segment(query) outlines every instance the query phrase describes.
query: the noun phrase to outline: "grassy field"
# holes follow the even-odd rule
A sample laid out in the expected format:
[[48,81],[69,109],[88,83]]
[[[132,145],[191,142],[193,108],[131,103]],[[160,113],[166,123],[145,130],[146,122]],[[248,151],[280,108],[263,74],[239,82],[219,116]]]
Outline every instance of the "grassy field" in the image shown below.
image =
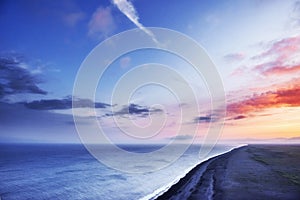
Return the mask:
[[268,166],[274,172],[293,183],[300,186],[300,145],[257,145],[255,146],[250,146],[247,150],[252,156],[251,158],[258,162]]
[[221,199],[229,199],[233,198],[238,199],[258,199],[300,199],[300,145],[250,145],[241,149],[231,156],[228,161],[227,168],[223,179],[220,184],[221,191],[223,195]]

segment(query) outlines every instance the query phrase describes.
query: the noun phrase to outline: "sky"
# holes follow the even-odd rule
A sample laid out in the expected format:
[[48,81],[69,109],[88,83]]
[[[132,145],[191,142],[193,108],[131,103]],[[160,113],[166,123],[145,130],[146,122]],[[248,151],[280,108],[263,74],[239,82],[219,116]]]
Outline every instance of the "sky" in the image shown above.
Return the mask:
[[[223,129],[216,137],[221,142],[293,142],[300,138],[300,118],[298,114],[300,110],[300,0],[244,0],[214,1],[209,0],[173,1],[145,0],[57,1],[44,0],[4,1],[0,3],[0,75],[0,142],[80,143],[80,134],[88,134],[101,127],[108,139],[115,143],[167,143],[175,138],[182,142],[201,142],[207,135],[214,124],[223,123]],[[93,99],[86,96],[74,96],[73,91],[75,80],[81,65],[95,47],[115,35],[136,28],[158,44],[160,39],[147,27],[160,27],[177,31],[191,38],[202,47],[215,65],[223,84],[226,101],[226,116],[221,117],[217,109],[212,109],[211,95],[204,77],[197,75],[190,63],[171,53],[154,49],[141,49],[121,55],[111,63],[99,81]],[[177,92],[158,84],[141,85],[130,93],[125,89],[135,82],[152,79],[161,78],[182,89]],[[118,98],[113,102],[114,89],[122,78],[134,73],[138,66],[142,68],[138,75],[129,77],[116,94]],[[187,83],[193,93],[180,86],[183,82]],[[101,143],[102,141],[91,136],[89,142]],[[165,65],[174,70],[174,74],[165,71]],[[85,133],[79,133],[74,124],[84,129]],[[182,135],[177,135],[180,128],[185,131]],[[73,114],[76,119],[74,123]]]

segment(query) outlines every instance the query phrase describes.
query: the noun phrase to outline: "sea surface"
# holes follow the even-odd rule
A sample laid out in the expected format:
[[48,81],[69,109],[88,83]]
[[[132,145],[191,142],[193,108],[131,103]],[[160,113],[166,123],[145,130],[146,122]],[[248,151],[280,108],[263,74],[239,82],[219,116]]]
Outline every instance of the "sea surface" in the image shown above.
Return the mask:
[[[165,168],[158,171],[143,173],[128,173],[116,170],[106,166],[90,155],[83,145],[74,144],[0,144],[0,194],[1,200],[11,199],[15,200],[22,199],[149,199],[164,191],[173,184],[175,183],[196,165],[202,162],[199,158],[199,154],[200,146],[192,145],[177,161]],[[123,149],[134,152],[150,152],[156,150],[159,146],[127,145],[122,147]],[[219,145],[214,148],[205,160],[216,155],[229,151],[234,146],[229,146]],[[153,161],[145,159],[145,163],[136,163],[137,168],[153,164]],[[163,160],[168,158],[168,154],[161,154],[159,160]],[[113,157],[115,152],[109,152]],[[127,162],[135,162],[133,159]],[[112,151],[108,148],[107,151]]]

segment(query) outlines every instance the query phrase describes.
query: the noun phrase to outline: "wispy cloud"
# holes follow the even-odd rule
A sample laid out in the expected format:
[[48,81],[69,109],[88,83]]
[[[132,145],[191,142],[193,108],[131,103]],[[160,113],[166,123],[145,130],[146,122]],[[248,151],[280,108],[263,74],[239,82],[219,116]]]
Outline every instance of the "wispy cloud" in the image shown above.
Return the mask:
[[167,138],[167,139],[172,140],[178,140],[182,141],[191,140],[193,139],[193,136],[191,135],[177,135],[179,136],[175,136]]
[[158,43],[158,42],[154,34],[141,23],[139,22],[139,18],[138,13],[137,13],[135,8],[132,3],[128,0],[112,0],[113,4],[117,6],[120,11],[131,21],[140,29],[145,32],[145,33],[151,37],[154,42]]
[[225,60],[230,62],[239,61],[243,60],[245,58],[245,54],[243,53],[231,53],[233,54],[228,54],[224,56],[224,58]]
[[106,8],[100,7],[93,13],[93,14],[88,24],[88,36],[98,39],[105,37],[106,37],[114,31],[115,27],[115,23],[111,12],[111,8],[107,7]]
[[300,1],[295,1],[290,14],[292,26],[295,26],[296,28],[300,26]]

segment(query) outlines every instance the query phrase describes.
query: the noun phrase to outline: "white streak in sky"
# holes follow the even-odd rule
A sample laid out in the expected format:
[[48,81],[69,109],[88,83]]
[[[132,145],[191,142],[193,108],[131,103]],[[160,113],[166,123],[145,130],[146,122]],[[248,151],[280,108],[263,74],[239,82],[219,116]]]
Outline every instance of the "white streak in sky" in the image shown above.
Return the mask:
[[120,11],[140,29],[143,31],[152,38],[153,41],[158,44],[158,42],[153,33],[145,27],[139,22],[139,18],[137,13],[133,5],[130,1],[126,0],[112,0],[113,4],[117,6]]

